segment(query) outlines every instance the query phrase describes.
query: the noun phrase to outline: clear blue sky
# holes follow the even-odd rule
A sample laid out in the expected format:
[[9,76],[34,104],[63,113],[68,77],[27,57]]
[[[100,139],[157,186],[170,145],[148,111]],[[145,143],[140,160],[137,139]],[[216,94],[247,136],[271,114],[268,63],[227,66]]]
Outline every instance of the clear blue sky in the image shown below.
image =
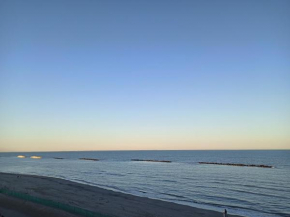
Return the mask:
[[290,149],[290,0],[191,0],[117,1],[69,0],[32,1],[0,0],[0,151],[83,150],[182,149]]

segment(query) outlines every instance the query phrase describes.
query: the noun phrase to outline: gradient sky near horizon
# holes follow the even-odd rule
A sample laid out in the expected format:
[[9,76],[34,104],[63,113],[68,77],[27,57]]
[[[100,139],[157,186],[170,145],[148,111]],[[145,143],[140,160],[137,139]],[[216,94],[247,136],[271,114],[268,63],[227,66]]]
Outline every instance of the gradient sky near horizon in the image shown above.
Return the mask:
[[290,149],[290,0],[285,0],[145,0],[100,1],[84,0],[52,0],[48,1],[30,0],[0,0],[0,151],[59,151],[82,150],[109,150],[240,149]]

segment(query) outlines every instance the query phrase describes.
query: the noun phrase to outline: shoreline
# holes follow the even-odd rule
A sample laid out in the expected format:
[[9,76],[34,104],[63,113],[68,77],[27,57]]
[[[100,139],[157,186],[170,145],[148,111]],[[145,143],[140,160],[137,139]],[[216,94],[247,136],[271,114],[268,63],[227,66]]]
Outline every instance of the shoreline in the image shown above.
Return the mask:
[[[70,181],[64,179],[34,175],[29,175],[6,173],[0,172],[0,188],[6,187],[7,188],[14,191],[24,193],[31,196],[66,204],[106,215],[120,217],[177,217],[181,216],[186,217],[221,217],[223,209],[220,212],[193,207],[165,201],[132,195],[102,188]],[[230,217],[243,217],[236,215],[227,215]],[[37,207],[42,205],[34,204]],[[25,213],[25,209],[21,211]],[[48,210],[52,208],[47,207]]]

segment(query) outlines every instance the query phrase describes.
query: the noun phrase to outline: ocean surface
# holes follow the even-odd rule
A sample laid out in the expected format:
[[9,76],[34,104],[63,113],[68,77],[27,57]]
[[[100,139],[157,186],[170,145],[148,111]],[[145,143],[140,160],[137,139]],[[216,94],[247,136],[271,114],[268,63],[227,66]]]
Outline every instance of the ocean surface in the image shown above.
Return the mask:
[[[140,196],[159,199],[201,208],[222,211],[225,207],[231,213],[252,217],[267,217],[290,216],[290,150],[277,151],[102,151],[78,152],[0,153],[0,172],[31,174],[61,178],[73,181]],[[274,166],[274,168],[261,168],[214,165],[199,165],[199,161],[212,162],[254,164],[262,164]],[[131,161],[131,159],[143,159],[166,160],[172,161],[172,163],[140,162]],[[17,155],[24,155],[28,157],[36,155],[43,159],[17,158]],[[97,158],[101,161],[91,161],[79,160],[79,158]],[[60,160],[53,157],[65,158]]]

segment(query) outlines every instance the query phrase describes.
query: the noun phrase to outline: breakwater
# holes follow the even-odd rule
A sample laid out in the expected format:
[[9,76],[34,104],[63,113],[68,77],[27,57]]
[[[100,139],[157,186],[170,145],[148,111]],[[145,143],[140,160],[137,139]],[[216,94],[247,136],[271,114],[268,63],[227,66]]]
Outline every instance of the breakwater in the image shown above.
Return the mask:
[[234,166],[245,167],[252,167],[267,168],[273,168],[273,166],[265,165],[248,164],[242,164],[228,163],[224,163],[208,162],[199,162],[199,164],[203,164],[218,165]]
[[84,160],[95,161],[99,161],[99,159],[93,158],[79,158],[80,160]]
[[138,161],[153,162],[157,162],[166,163],[170,163],[173,161],[163,160],[152,160],[148,159],[150,160],[146,159],[148,160],[138,159],[131,159],[131,161]]

